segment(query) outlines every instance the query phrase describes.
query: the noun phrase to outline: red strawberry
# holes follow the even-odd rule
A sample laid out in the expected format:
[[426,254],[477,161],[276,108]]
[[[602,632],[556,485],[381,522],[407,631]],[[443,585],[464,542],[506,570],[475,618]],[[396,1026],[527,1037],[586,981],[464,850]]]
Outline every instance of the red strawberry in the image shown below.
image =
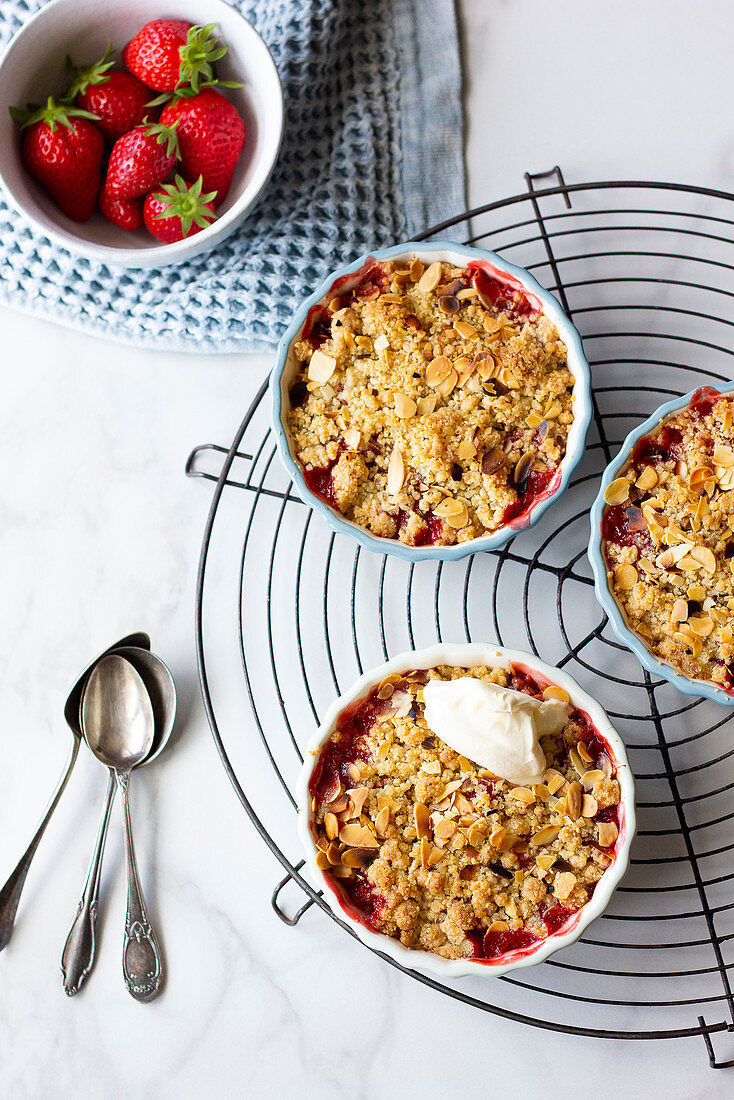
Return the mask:
[[78,106],[95,114],[99,120],[98,125],[105,137],[113,142],[142,122],[147,117],[152,118],[151,109],[147,106],[150,95],[149,89],[129,73],[110,71],[113,63],[110,59],[113,50],[109,46],[103,57],[93,65],[75,68],[67,57],[67,66],[70,70],[71,82],[66,100],[75,100]]
[[227,194],[233,173],[245,142],[246,132],[245,124],[234,106],[218,92],[210,87],[191,97],[176,99],[165,107],[161,116],[161,122],[171,126],[178,123],[176,130],[179,139],[181,164],[184,174],[190,178],[202,176],[204,190],[216,192],[216,205],[221,204]]
[[174,184],[167,184],[158,191],[152,191],[146,198],[144,205],[144,218],[146,226],[153,236],[165,243],[176,242],[196,234],[216,219],[213,201],[213,193],[202,193],[202,178],[198,178],[195,183],[188,185],[182,177],[177,175]]
[[217,47],[217,37],[212,33],[215,27],[214,23],[203,26],[194,26],[178,20],[155,20],[146,24],[123,49],[123,59],[126,67],[149,87],[157,91],[170,93],[180,85],[191,84],[197,92],[201,80],[210,81],[213,77],[212,63],[226,54],[226,47]]
[[21,148],[21,155],[24,166],[46,189],[64,213],[74,221],[83,222],[90,218],[94,210],[101,179],[100,167],[104,151],[104,142],[101,132],[89,119],[95,118],[90,113],[63,103],[58,104],[49,96],[45,107],[30,106],[26,111],[11,107],[12,118],[22,123],[23,134]]
[[132,198],[146,193],[164,180],[174,166],[179,155],[179,147],[175,127],[158,124],[143,124],[118,139],[113,147],[110,156],[105,186],[112,198]]
[[141,199],[126,199],[116,198],[110,195],[106,188],[102,188],[99,197],[98,204],[99,210],[103,217],[114,225],[124,230],[133,231],[139,228],[143,222],[143,204]]

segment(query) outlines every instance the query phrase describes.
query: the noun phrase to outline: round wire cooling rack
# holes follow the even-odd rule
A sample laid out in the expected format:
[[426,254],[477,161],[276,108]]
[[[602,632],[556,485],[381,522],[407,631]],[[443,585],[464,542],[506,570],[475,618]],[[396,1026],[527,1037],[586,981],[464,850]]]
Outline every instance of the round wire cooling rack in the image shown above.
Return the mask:
[[[734,1030],[731,976],[734,965],[734,756],[728,711],[711,701],[692,700],[661,679],[651,677],[615,638],[596,600],[586,553],[590,509],[604,467],[631,428],[663,402],[696,386],[732,377],[734,310],[734,195],[685,185],[636,181],[566,184],[559,170],[526,177],[527,191],[467,212],[423,234],[485,245],[531,271],[559,299],[581,332],[592,368],[595,415],[583,461],[567,493],[537,524],[498,550],[458,561],[409,563],[363,551],[351,540],[331,533],[296,496],[277,459],[262,386],[229,448],[209,444],[192,451],[186,473],[216,482],[202,545],[197,589],[196,636],[200,677],[206,711],[224,767],[254,826],[287,873],[272,894],[275,913],[292,925],[315,905],[352,934],[326,905],[299,860],[293,789],[304,745],[329,702],[362,672],[399,651],[443,640],[485,640],[532,651],[548,663],[567,668],[604,705],[626,742],[637,779],[639,828],[629,872],[605,914],[574,944],[543,964],[497,979],[485,974],[445,983],[383,959],[421,983],[482,1010],[539,1027],[578,1035],[637,1040],[702,1036],[711,1067],[734,1066],[714,1053],[714,1038]],[[300,905],[291,917],[280,905],[281,890],[296,886]]]

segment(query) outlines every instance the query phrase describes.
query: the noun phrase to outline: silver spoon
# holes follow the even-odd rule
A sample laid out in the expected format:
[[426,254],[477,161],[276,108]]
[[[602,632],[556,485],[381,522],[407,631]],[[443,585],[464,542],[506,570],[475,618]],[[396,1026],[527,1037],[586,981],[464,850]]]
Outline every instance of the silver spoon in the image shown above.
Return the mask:
[[[64,979],[64,989],[69,996],[76,994],[93,968],[96,948],[96,922],[98,910],[101,867],[112,807],[116,791],[115,775],[111,771],[94,850],[85,882],[75,915],[62,955],[61,968]],[[176,696],[175,687],[170,671],[159,657],[145,649],[126,646],[117,648],[114,652],[127,660],[141,676],[151,701],[154,717],[154,738],[150,751],[137,767],[145,766],[157,758],[167,743],[173,728],[176,710]]]
[[80,724],[80,703],[83,690],[90,672],[101,658],[115,649],[125,646],[133,646],[145,650],[150,649],[150,639],[146,633],[138,632],[125,637],[107,649],[88,666],[71,689],[64,708],[64,716],[72,734],[72,740],[66,765],[42,820],[26,851],[0,892],[0,951],[6,946],[10,938],[20,898],[31,863],[42,837],[72,773],[77,757],[82,735]]
[[161,953],[144,901],[134,851],[129,803],[129,785],[131,770],[145,758],[152,746],[155,732],[153,708],[143,680],[131,663],[117,653],[104,656],[93,670],[84,689],[81,712],[84,737],[92,753],[113,772],[121,794],[125,827],[125,843],[128,885],[127,911],[123,955],[123,971],[127,989],[136,1000],[147,1003],[158,995],[163,975]]

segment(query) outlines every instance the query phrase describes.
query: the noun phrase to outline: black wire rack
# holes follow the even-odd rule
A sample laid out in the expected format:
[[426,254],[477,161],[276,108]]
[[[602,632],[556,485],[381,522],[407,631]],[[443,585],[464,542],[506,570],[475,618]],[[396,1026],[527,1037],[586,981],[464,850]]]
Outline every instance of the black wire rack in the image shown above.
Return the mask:
[[[541,965],[496,979],[485,974],[445,983],[385,960],[413,979],[483,1011],[541,1028],[584,1036],[636,1040],[702,1037],[711,1067],[734,1066],[732,970],[734,966],[734,754],[727,708],[684,696],[664,681],[650,676],[615,638],[596,600],[586,555],[590,508],[604,467],[632,427],[675,394],[732,377],[734,310],[734,194],[661,182],[624,181],[566,184],[558,169],[525,177],[526,191],[462,214],[423,234],[485,245],[530,270],[558,298],[581,332],[593,375],[594,417],[585,456],[568,492],[536,525],[498,550],[458,561],[409,563],[365,552],[347,537],[334,535],[296,496],[276,457],[263,385],[228,448],[210,444],[193,450],[186,473],[216,482],[199,561],[195,637],[205,708],[224,767],[249,818],[286,873],[273,892],[273,910],[291,926],[316,906],[352,935],[350,927],[333,915],[299,861],[293,789],[304,745],[329,702],[362,672],[399,651],[443,640],[485,640],[532,651],[548,662],[568,669],[606,708],[627,744],[637,779],[639,829],[628,874],[606,912],[578,942]],[[287,904],[286,887],[299,896]]]

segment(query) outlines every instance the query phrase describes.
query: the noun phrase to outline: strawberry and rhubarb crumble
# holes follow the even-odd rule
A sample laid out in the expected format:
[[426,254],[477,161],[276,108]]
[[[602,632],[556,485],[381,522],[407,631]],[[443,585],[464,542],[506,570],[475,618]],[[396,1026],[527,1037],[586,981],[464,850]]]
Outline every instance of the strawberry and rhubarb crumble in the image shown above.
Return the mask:
[[537,298],[517,281],[480,260],[461,268],[441,261],[425,265],[418,259],[382,263],[370,260],[359,274],[338,281],[329,304],[314,306],[293,349],[298,370],[291,385],[287,426],[309,489],[349,519],[378,536],[414,545],[447,545],[487,535],[508,524],[521,524],[538,500],[555,491],[573,417],[573,375],[567,365],[567,349]]
[[652,433],[640,439],[618,477],[606,488],[601,530],[609,584],[628,624],[655,656],[690,678],[708,682],[734,692],[734,420],[732,398],[708,387],[698,390],[685,408],[668,416]]
[[405,946],[452,959],[462,958],[494,963],[515,952],[527,953],[552,933],[562,931],[590,898],[605,870],[614,862],[620,827],[620,789],[613,752],[584,712],[567,705],[559,732],[539,738],[547,765],[533,786],[514,785],[455,752],[426,725],[424,692],[429,681],[452,681],[465,676],[519,692],[535,700],[568,700],[567,692],[553,684],[542,685],[526,669],[443,666],[388,676],[364,698],[343,709],[332,735],[319,750],[310,781],[312,834],[318,849],[316,860],[348,913],[371,929],[399,940]]

